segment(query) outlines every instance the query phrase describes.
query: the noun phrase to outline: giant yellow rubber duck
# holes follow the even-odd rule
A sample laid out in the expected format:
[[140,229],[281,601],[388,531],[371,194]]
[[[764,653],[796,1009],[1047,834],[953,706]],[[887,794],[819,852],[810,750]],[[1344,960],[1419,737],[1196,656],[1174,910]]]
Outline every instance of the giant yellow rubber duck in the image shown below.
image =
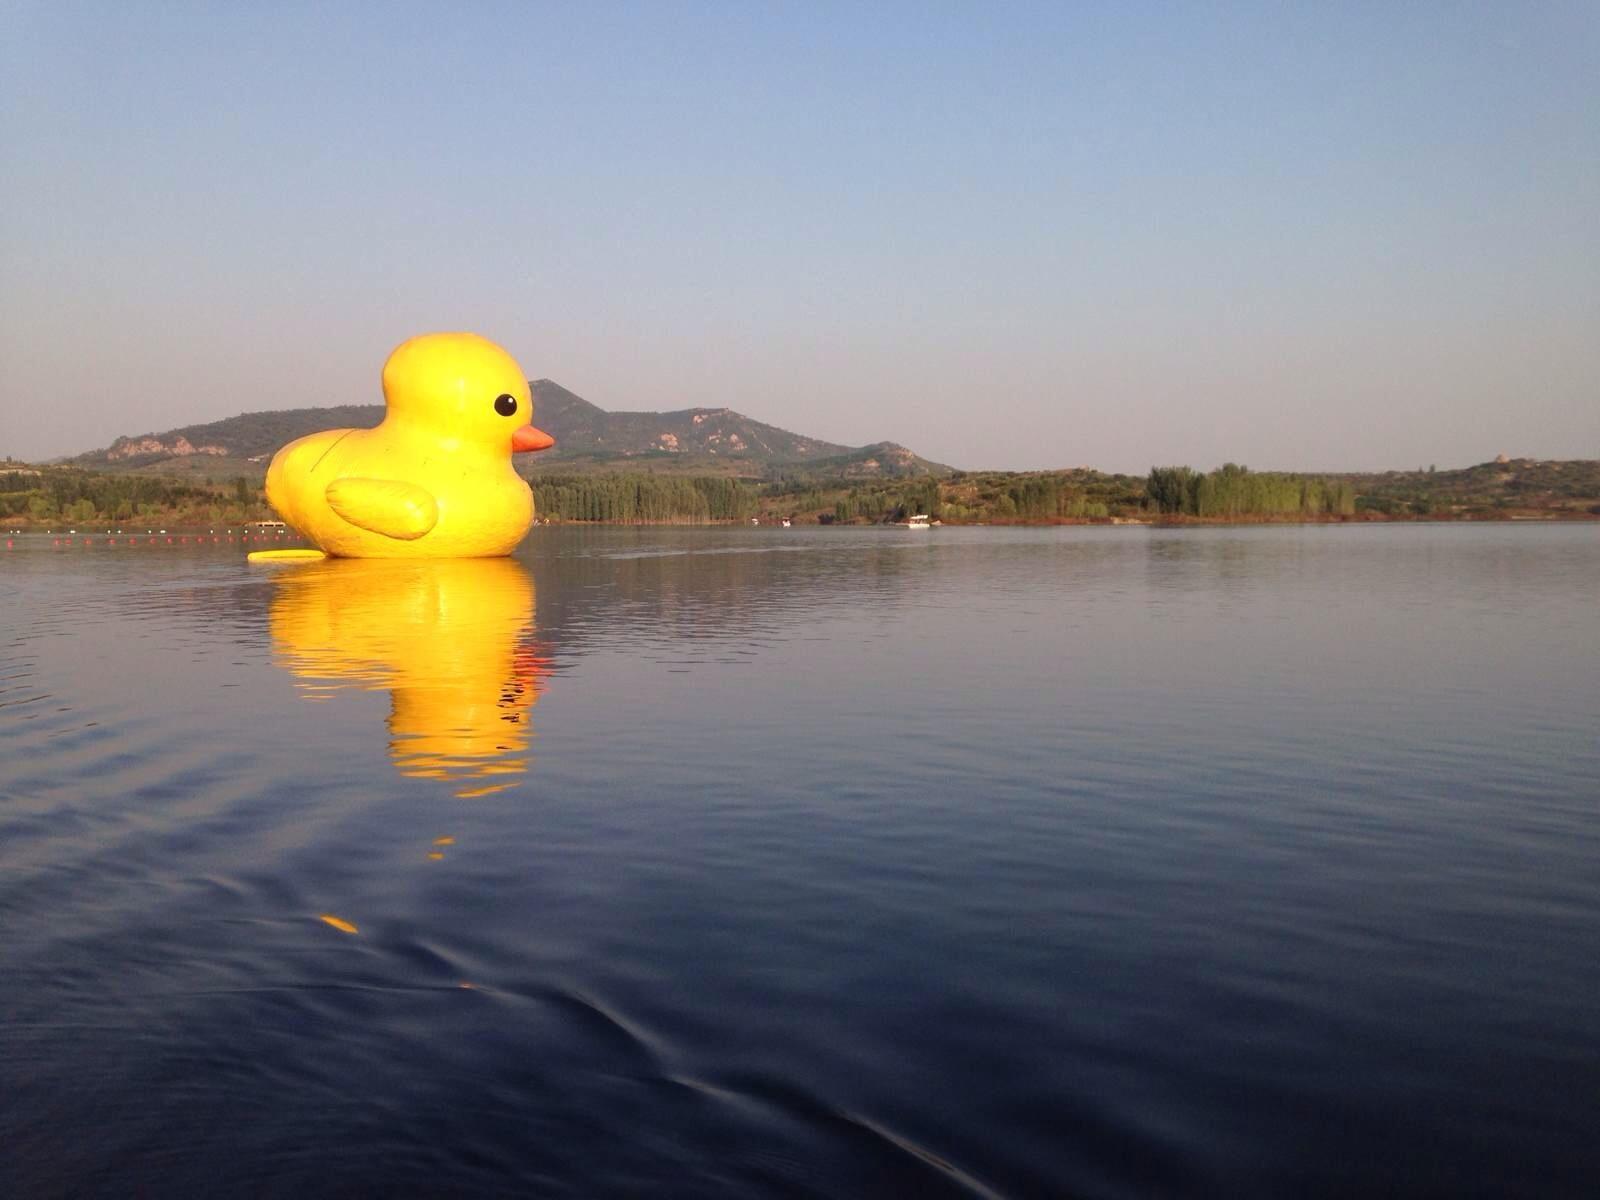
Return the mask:
[[288,567],[276,578],[268,618],[276,663],[290,672],[306,700],[327,700],[345,689],[389,691],[388,753],[402,776],[440,780],[462,797],[481,796],[514,785],[527,769],[532,710],[549,669],[534,642],[535,594],[532,578],[519,562],[502,558],[490,560],[370,562],[328,560]]
[[458,558],[509,555],[525,534],[535,514],[531,490],[510,464],[512,452],[541,450],[554,444],[553,438],[529,424],[533,404],[527,378],[515,360],[500,346],[472,333],[435,333],[409,339],[391,353],[381,373],[387,413],[375,429],[332,429],[298,439],[277,452],[266,475],[267,498],[283,519],[329,556],[359,558]]

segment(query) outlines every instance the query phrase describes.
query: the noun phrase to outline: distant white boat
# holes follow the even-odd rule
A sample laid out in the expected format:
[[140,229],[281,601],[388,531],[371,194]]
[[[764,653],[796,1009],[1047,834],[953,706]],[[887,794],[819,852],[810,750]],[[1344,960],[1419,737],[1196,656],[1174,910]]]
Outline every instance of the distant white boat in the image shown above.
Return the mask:
[[931,528],[929,515],[924,514],[918,514],[910,517],[906,523],[906,527],[913,530],[927,530]]
[[784,528],[790,528],[792,524],[791,519],[787,518],[783,518],[780,525]]

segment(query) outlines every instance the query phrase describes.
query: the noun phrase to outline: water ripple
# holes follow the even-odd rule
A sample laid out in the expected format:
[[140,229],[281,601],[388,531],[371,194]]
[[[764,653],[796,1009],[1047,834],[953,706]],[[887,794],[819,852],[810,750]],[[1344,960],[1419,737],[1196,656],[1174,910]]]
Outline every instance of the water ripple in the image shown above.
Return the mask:
[[914,545],[885,530],[539,530],[498,585],[345,571],[320,591],[247,566],[225,547],[18,549],[5,561],[6,641],[0,648],[0,1137],[7,1194],[176,1194],[769,1195],[1488,1194],[1521,1188],[1534,1161],[1545,1194],[1587,1195],[1597,1164],[1581,1097],[1600,1093],[1596,775],[1600,775],[1600,552],[1589,529],[943,531]]

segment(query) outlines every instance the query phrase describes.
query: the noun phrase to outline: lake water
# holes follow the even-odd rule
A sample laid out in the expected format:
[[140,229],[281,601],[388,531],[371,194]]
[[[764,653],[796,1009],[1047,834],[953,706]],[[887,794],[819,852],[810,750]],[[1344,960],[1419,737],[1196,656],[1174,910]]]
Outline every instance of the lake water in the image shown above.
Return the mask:
[[0,554],[0,1187],[6,1196],[126,1195],[993,1196],[1596,1194],[1600,1173],[1600,526],[1413,525],[1189,530],[536,529],[513,561],[249,567],[237,543],[73,544],[22,536]]

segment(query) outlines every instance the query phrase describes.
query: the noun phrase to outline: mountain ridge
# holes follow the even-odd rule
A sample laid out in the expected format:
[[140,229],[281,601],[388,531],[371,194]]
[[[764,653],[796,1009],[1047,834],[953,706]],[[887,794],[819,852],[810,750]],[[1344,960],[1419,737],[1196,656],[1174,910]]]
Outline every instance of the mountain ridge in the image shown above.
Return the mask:
[[[888,441],[853,447],[801,435],[755,419],[730,408],[693,408],[669,411],[603,409],[550,379],[531,380],[535,423],[556,437],[556,446],[520,468],[525,474],[624,466],[671,470],[706,469],[721,474],[768,475],[785,468],[824,469],[843,476],[864,478],[951,474],[952,468],[923,459],[904,447]],[[120,436],[108,446],[69,457],[63,461],[104,470],[143,472],[157,469],[212,476],[264,474],[267,462],[280,447],[301,436],[329,428],[371,428],[386,414],[382,403],[248,412],[219,420],[176,427],[163,432]]]

